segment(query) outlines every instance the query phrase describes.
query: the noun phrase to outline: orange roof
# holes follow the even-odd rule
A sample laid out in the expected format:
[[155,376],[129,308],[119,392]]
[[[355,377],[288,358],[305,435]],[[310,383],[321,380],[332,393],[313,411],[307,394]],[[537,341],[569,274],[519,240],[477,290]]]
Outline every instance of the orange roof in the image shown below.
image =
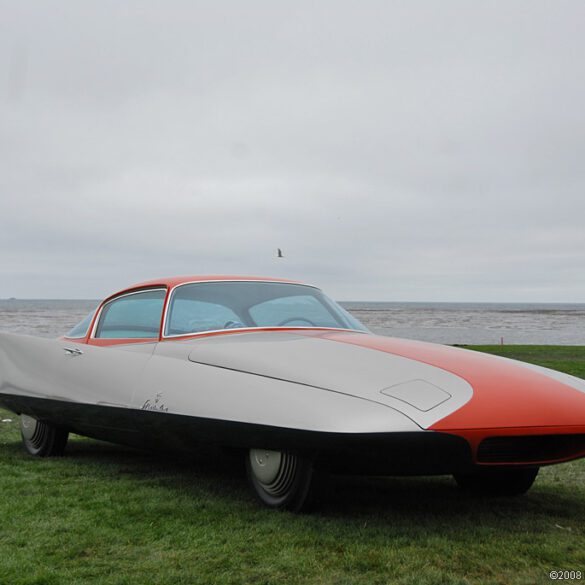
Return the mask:
[[172,288],[180,284],[195,282],[218,281],[258,281],[281,282],[296,284],[301,284],[301,282],[287,279],[268,277],[233,275],[193,275],[189,276],[185,276],[165,277],[142,282],[132,285],[109,296],[108,298],[113,297],[125,292],[141,288],[157,286],[162,286]]

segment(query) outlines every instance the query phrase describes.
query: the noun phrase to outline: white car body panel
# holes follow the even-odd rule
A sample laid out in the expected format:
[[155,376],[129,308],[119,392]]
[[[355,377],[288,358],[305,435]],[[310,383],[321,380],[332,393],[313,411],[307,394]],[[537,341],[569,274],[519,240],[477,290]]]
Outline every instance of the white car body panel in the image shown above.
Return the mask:
[[[463,379],[445,370],[411,359],[352,345],[299,335],[289,332],[258,332],[253,334],[237,334],[182,342],[192,348],[189,354],[189,361],[220,367],[327,389],[389,406],[407,416],[423,428],[427,428],[470,400],[473,394],[472,386]],[[408,390],[409,402],[405,401],[404,387]],[[435,388],[435,396],[430,395],[429,386]]]
[[[380,402],[333,388],[292,380],[282,379],[215,365],[193,362],[188,359],[195,343],[199,349],[214,338],[205,338],[192,343],[182,342],[163,342],[158,345],[133,398],[133,406],[138,409],[154,396],[161,394],[160,400],[169,411],[207,418],[231,420],[248,423],[326,432],[345,432],[350,433],[402,431],[421,431],[420,427],[406,415]],[[171,379],[175,381],[175,387],[168,387]]]
[[[153,343],[99,347],[11,334],[0,334],[0,393],[34,397],[60,401],[127,408],[155,410],[164,404],[164,412],[213,419],[325,432],[364,432],[419,431],[420,427],[406,416],[385,405],[330,390],[190,362],[188,358],[191,348],[188,344],[175,342]],[[76,346],[84,353],[72,356],[63,349]]]
[[[129,346],[118,346],[112,351],[108,348],[79,344],[69,341],[46,339],[16,334],[0,333],[0,392],[56,400],[95,404],[104,404],[126,408],[131,407],[133,388],[139,379],[140,373],[150,358],[156,344],[141,344]],[[83,353],[79,355],[71,355],[65,348],[76,348]]]

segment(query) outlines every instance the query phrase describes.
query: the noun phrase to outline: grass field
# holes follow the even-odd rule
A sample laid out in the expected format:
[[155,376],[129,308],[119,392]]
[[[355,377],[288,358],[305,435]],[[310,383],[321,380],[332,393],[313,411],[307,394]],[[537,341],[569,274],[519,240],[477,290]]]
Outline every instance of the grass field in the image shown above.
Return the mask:
[[[66,458],[37,460],[23,454],[15,416],[0,410],[0,419],[13,419],[0,424],[0,585],[105,584],[335,584],[339,585],[426,584],[519,584],[550,583],[549,570],[580,570],[585,584],[585,460],[543,469],[533,489],[524,498],[473,498],[460,492],[450,477],[394,479],[339,478],[332,486],[329,499],[311,516],[261,510],[249,494],[241,467],[234,468],[209,452],[194,458],[171,459],[72,436]],[[585,377],[585,347],[504,346],[475,348],[536,363]]]

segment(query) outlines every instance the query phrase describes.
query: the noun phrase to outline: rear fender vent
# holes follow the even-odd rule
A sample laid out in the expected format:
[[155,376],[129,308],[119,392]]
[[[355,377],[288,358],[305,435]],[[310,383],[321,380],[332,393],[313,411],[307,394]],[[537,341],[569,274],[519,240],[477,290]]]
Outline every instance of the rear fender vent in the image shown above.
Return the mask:
[[574,459],[585,455],[585,434],[568,434],[564,435],[542,435],[520,436],[489,437],[481,441],[477,453],[477,462],[482,463],[543,463]]

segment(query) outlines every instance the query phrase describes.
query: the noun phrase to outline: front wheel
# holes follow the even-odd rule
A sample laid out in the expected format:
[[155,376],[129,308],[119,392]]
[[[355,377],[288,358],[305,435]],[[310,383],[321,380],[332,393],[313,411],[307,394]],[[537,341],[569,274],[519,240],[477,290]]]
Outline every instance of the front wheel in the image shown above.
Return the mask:
[[306,506],[310,490],[313,473],[313,465],[311,459],[291,452],[260,449],[250,449],[246,461],[247,473],[250,484],[257,498],[265,505],[271,508],[298,512]]
[[459,487],[467,491],[485,495],[506,496],[520,495],[526,493],[533,484],[539,471],[538,467],[532,468],[485,468],[469,474],[463,474],[453,475]]
[[68,438],[68,432],[49,423],[40,421],[32,417],[24,414],[20,416],[20,426],[21,434],[24,446],[28,453],[35,456],[42,457],[58,456],[63,455]]

